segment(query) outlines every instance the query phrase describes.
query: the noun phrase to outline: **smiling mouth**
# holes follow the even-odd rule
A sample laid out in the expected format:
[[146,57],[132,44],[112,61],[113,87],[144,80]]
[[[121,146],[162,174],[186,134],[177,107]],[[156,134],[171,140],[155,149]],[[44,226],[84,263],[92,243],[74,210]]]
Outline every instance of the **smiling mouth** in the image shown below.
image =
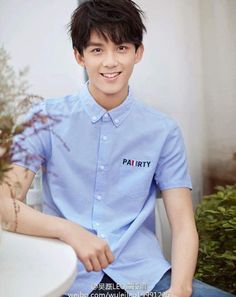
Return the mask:
[[111,79],[118,77],[121,73],[122,72],[117,72],[113,73],[101,73],[102,76],[106,78]]

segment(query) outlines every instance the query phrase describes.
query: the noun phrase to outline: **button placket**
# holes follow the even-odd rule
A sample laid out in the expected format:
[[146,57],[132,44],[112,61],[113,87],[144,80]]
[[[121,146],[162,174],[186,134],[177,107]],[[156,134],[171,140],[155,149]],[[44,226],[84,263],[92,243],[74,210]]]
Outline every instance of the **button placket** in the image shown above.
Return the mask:
[[99,146],[97,162],[96,182],[95,183],[94,197],[95,197],[94,201],[92,217],[92,223],[93,227],[101,238],[106,238],[106,232],[102,228],[102,220],[104,216],[104,208],[103,204],[105,203],[104,199],[105,195],[107,176],[106,178],[108,165],[107,161],[107,157],[109,154],[110,149],[109,138],[109,134],[111,127],[112,122],[108,114],[104,114],[100,123],[100,133]]

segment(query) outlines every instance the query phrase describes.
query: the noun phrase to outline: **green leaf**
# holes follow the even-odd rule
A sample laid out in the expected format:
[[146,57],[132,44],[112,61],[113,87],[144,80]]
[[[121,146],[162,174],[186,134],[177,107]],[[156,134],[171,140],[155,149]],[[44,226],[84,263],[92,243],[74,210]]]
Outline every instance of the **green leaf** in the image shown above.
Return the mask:
[[197,207],[195,213],[195,218],[200,241],[199,250],[199,254],[195,278],[229,292],[236,294],[236,214],[236,184],[225,187],[220,186],[216,188],[217,192],[211,195],[205,196],[201,202]]

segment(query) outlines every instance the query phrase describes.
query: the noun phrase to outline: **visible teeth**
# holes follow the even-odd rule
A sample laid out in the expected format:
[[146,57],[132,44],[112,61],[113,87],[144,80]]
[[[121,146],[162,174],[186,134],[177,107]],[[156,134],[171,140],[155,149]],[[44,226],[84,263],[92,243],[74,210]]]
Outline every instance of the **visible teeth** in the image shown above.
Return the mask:
[[117,76],[118,74],[119,76],[119,72],[117,73],[113,73],[107,74],[109,73],[105,74],[102,74],[103,76],[109,78],[113,78]]

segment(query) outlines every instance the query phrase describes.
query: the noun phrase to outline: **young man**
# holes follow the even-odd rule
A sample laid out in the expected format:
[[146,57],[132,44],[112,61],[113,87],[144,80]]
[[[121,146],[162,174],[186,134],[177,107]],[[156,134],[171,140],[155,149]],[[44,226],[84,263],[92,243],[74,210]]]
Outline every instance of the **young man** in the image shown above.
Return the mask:
[[[127,292],[133,296],[140,296],[152,292],[165,292],[165,296],[179,297],[202,296],[229,296],[231,295],[193,279],[198,251],[198,240],[191,199],[191,185],[181,132],[175,122],[162,113],[147,106],[137,100],[128,85],[134,65],[140,61],[144,50],[142,39],[145,28],[142,21],[142,12],[134,2],[129,0],[89,0],[80,5],[73,14],[70,27],[75,57],[78,63],[86,69],[89,79],[79,94],[56,99],[46,100],[34,109],[33,113],[38,111],[51,116],[64,114],[62,120],[51,129],[43,129],[38,133],[26,138],[21,144],[32,154],[39,157],[26,164],[22,161],[16,161],[9,176],[12,184],[18,179],[22,185],[22,190],[17,199],[23,201],[35,173],[43,166],[47,169],[43,174],[43,214],[37,212],[17,201],[21,208],[18,218],[18,232],[22,233],[59,238],[72,246],[78,255],[78,274],[73,286],[65,293],[70,294],[79,294],[114,293],[118,296]],[[164,259],[155,235],[155,220],[154,213],[157,187],[161,190],[172,231],[172,259],[170,264]],[[6,184],[2,189],[3,195],[10,196]],[[25,166],[27,170],[27,176],[23,175]],[[30,135],[30,131],[25,131],[25,135]],[[15,140],[20,142],[21,138]]]

